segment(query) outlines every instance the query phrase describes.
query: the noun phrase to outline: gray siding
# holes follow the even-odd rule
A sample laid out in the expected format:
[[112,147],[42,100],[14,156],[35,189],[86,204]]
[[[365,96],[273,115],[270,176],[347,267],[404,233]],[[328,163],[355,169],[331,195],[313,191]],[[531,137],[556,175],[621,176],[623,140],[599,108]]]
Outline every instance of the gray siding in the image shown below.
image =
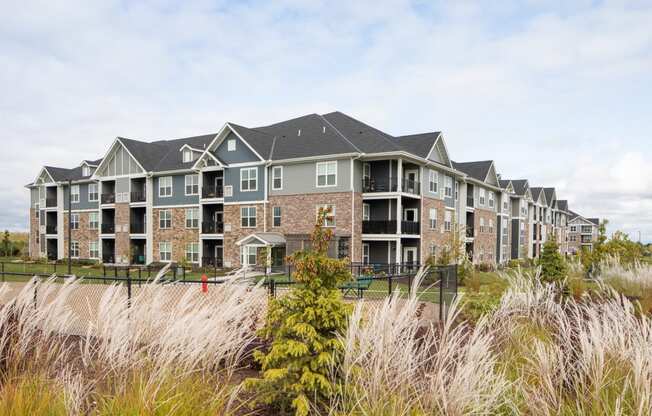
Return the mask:
[[32,188],[34,189],[30,189],[30,207],[32,208],[36,207],[34,206],[39,203],[39,195],[38,188]]
[[[251,162],[260,161],[260,159],[250,150],[248,146],[233,133],[230,133],[218,146],[214,153],[219,160],[227,164]],[[236,147],[234,151],[228,151],[228,140],[236,140]]]
[[517,219],[513,219],[512,222],[511,246],[511,259],[519,259],[519,251],[520,247],[519,243],[520,233],[520,221]]
[[[72,203],[72,210],[94,209],[98,209],[98,201],[90,202],[88,199],[88,183],[79,184],[80,192],[80,198],[79,203]],[[69,187],[66,185],[63,186],[64,204],[64,209],[68,209]]]
[[187,196],[185,194],[185,174],[181,175],[166,175],[160,176],[172,176],[172,184],[173,188],[171,197],[159,197],[159,181],[160,177],[153,177],[153,206],[182,205],[199,204],[199,195]]
[[[232,197],[225,197],[224,202],[238,202],[257,201],[264,200],[264,172],[265,168],[264,165],[259,165],[255,167],[258,169],[257,191],[250,191],[242,192],[240,188],[241,187],[240,180],[240,170],[244,168],[251,168],[248,167],[224,168],[224,181],[225,185],[231,185],[233,189]],[[283,180],[285,181],[286,173],[284,166],[284,176]]]
[[[320,193],[343,192],[351,190],[351,164],[350,159],[339,159],[337,165],[337,182],[336,186],[330,187],[316,187],[316,172],[317,162],[315,161],[297,164],[283,165],[283,183],[282,190],[271,190],[271,168],[269,168],[269,174],[270,178],[269,191],[269,195],[288,195],[303,194]],[[239,172],[237,180],[239,181]]]
[[142,172],[142,170],[138,165],[138,164],[128,153],[124,147],[118,145],[115,151],[109,157],[106,163],[98,175],[103,176],[113,176],[133,174]]

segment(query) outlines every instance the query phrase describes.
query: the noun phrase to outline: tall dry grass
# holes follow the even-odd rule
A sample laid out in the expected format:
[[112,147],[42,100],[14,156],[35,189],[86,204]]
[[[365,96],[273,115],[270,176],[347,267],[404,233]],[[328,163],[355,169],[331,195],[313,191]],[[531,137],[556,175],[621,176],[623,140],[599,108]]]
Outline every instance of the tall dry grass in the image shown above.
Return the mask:
[[[266,306],[265,292],[258,287],[232,282],[210,287],[210,295],[201,293],[197,287],[151,283],[136,289],[128,304],[125,288],[117,284],[103,286],[103,292],[95,304],[80,308],[80,298],[70,301],[78,291],[88,291],[90,286],[98,290],[100,286],[84,284],[73,279],[58,284],[52,279],[43,281],[34,278],[10,301],[0,308],[0,374],[3,393],[12,390],[18,398],[21,388],[31,387],[35,381],[48,384],[56,397],[62,397],[67,414],[187,414],[193,408],[193,414],[230,414],[242,405],[237,399],[239,380],[233,380],[234,372],[243,365],[255,338],[256,325]],[[8,289],[7,285],[0,287],[0,299],[4,297]],[[11,408],[3,408],[0,401],[0,413],[12,412]],[[92,311],[86,316],[79,310]]]

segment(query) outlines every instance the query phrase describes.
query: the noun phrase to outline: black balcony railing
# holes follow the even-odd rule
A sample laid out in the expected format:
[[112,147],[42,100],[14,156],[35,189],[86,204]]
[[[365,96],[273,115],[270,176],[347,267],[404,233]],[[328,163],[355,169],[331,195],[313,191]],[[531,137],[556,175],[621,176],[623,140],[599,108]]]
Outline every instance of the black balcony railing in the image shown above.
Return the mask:
[[419,195],[420,193],[420,182],[418,181],[413,180],[405,178],[402,181],[402,192],[407,193]]
[[101,196],[101,203],[104,204],[111,204],[115,203],[115,193],[103,193]]
[[209,266],[214,267],[222,268],[223,266],[223,259],[218,257],[202,257],[202,265],[205,267]]
[[407,221],[402,221],[401,224],[401,233],[404,234],[414,234],[412,235],[420,234],[420,224],[419,222]]
[[57,198],[55,197],[51,197],[53,198],[46,198],[46,207],[56,207],[57,205]]
[[362,234],[396,234],[397,230],[397,222],[389,220],[368,220],[362,222]]
[[474,227],[472,226],[466,226],[466,237],[469,238],[474,238]]
[[102,223],[101,226],[101,232],[104,234],[111,234],[115,233],[115,224],[111,223]]
[[146,224],[142,222],[135,222],[130,224],[130,233],[135,234],[144,234],[145,232]]
[[223,186],[208,185],[204,185],[202,188],[202,198],[222,198],[223,196]]
[[145,202],[146,198],[146,196],[145,192],[139,191],[135,191],[137,192],[131,192],[130,195],[130,201],[133,202]]
[[206,222],[202,222],[202,233],[207,234],[222,234],[224,231],[224,226],[223,222],[209,221],[204,221]]
[[474,207],[474,198],[471,196],[467,196],[467,207]]
[[57,232],[57,226],[55,225],[46,225],[46,234],[56,234]]
[[115,259],[113,255],[112,254],[102,255],[102,262],[107,264],[111,264],[115,263]]
[[136,254],[131,257],[131,264],[134,265],[144,265],[146,262],[146,258],[144,254]]
[[396,192],[398,188],[398,181],[396,177],[388,177],[386,178],[363,178],[362,186],[365,193],[376,192]]

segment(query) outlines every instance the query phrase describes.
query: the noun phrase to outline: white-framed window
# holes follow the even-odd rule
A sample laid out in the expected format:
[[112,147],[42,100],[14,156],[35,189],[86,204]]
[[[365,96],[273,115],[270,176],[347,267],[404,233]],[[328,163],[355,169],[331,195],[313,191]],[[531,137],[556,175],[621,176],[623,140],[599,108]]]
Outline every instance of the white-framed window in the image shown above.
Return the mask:
[[318,162],[316,165],[316,187],[328,187],[337,186],[337,161],[331,161],[327,162]]
[[429,228],[434,231],[437,227],[437,209],[435,208],[430,208],[429,211]]
[[256,191],[257,189],[257,176],[258,170],[257,166],[252,168],[242,168],[240,171],[240,175],[241,191],[245,192]]
[[429,172],[429,191],[432,193],[438,193],[438,172],[434,170],[430,169]]
[[164,177],[160,177],[158,181],[158,193],[159,197],[171,197],[173,193],[172,177],[170,176],[166,176]]
[[194,195],[198,195],[199,193],[199,175],[197,174],[191,174],[189,175],[185,175],[185,195],[187,196]]
[[230,139],[228,140],[227,141],[227,151],[231,152],[236,150],[236,140],[234,139]]
[[159,242],[159,253],[160,261],[171,261],[172,247],[172,246],[171,242],[163,241],[165,242]]
[[480,218],[480,222],[479,220],[480,226],[480,233],[484,233],[485,231],[485,223],[484,218]]
[[446,197],[452,197],[453,195],[453,178],[449,176],[445,176],[444,179],[444,187],[445,193],[444,193]]
[[488,231],[489,233],[493,233],[494,230],[493,219],[489,219],[488,224]]
[[482,188],[480,188],[479,191],[479,204],[480,206],[484,206],[485,205],[486,197],[485,190]]
[[369,221],[370,219],[370,205],[367,203],[363,203],[363,221]]
[[256,227],[256,207],[241,207],[241,227],[246,228],[252,228]]
[[436,258],[436,248],[437,248],[435,243],[433,242],[431,242],[429,246],[429,256],[432,258]]
[[90,241],[89,244],[89,258],[92,259],[98,259],[99,257],[99,245],[98,241]]
[[72,213],[71,216],[71,229],[75,230],[79,229],[79,224],[80,214],[78,213]]
[[240,248],[241,256],[241,265],[256,265],[257,261],[257,248],[253,246],[244,246]]
[[363,165],[363,179],[368,181],[370,179],[371,173],[371,164],[368,162],[364,162]]
[[577,227],[576,225],[572,225],[571,227],[570,225],[570,231],[573,232],[577,232]]
[[184,149],[182,153],[183,157],[183,163],[193,162],[193,155],[191,150],[189,149]]
[[281,207],[277,206],[276,206],[274,207],[273,208],[273,227],[280,227],[282,222],[281,214],[282,212]]
[[452,213],[450,210],[446,210],[445,212],[444,223],[444,231],[449,232],[452,230]]
[[80,189],[79,185],[72,185],[71,188],[71,202],[74,203],[79,203],[80,201]]
[[185,258],[190,262],[194,263],[198,263],[199,261],[199,243],[197,242],[191,242],[186,245],[186,247]]
[[90,168],[86,165],[82,167],[82,176],[86,177],[89,176],[90,176]]
[[[503,203],[503,211],[506,212],[509,210],[509,205],[507,200],[506,199]],[[505,196],[505,198],[509,198],[507,197]]]
[[329,204],[322,204],[316,206],[316,214],[318,218],[320,210],[327,212],[324,221],[324,227],[334,227],[336,223],[335,210],[335,205]]
[[90,212],[89,215],[89,229],[92,230],[97,230],[99,227],[99,216],[98,212]]
[[570,241],[572,242],[576,242],[576,240],[577,236],[573,235],[570,236]]
[[186,208],[185,213],[185,220],[186,228],[193,229],[195,229],[199,228],[199,208]]
[[162,229],[167,229],[171,228],[171,211],[167,209],[164,209],[159,211],[159,228]]
[[272,169],[272,189],[275,190],[281,190],[282,188],[283,176],[283,167],[281,166],[274,166]]
[[370,258],[370,248],[368,243],[363,243],[362,246],[362,258],[363,264],[369,264]]
[[91,202],[95,202],[99,200],[98,184],[96,183],[92,183],[88,185],[88,201]]
[[71,257],[74,258],[80,258],[79,243],[78,241],[71,241]]
[[494,192],[490,191],[488,193],[488,204],[490,208],[493,208],[495,204],[495,196]]

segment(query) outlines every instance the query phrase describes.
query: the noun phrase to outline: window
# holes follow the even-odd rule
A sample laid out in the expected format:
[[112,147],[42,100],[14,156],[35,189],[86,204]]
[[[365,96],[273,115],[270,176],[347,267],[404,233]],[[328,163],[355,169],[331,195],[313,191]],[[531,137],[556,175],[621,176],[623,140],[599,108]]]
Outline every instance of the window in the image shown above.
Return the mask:
[[242,246],[241,249],[241,265],[256,265],[257,261],[257,248],[253,246]]
[[323,205],[317,205],[316,209],[317,215],[318,217],[321,209],[322,210],[326,212],[327,212],[324,222],[324,227],[334,227],[336,222],[335,221],[335,206],[331,204],[325,204]]
[[244,228],[251,228],[256,227],[256,207],[241,207],[241,226]]
[[449,232],[452,230],[452,214],[450,210],[446,210],[445,212],[444,225],[444,231]]
[[281,225],[281,207],[275,206],[277,207],[273,207],[273,227],[280,227]]
[[456,181],[454,185],[455,189],[455,200],[459,200],[459,183],[457,182]]
[[574,226],[570,226],[570,231],[573,232],[577,232],[577,226],[573,225]]
[[363,180],[368,181],[370,178],[371,170],[371,166],[369,162],[364,162],[363,165]]
[[193,162],[193,155],[191,150],[189,149],[184,149],[183,154],[183,163]]
[[71,190],[71,202],[74,203],[79,203],[80,199],[80,189],[79,185],[72,185]]
[[185,211],[186,224],[186,228],[193,229],[199,228],[199,209],[197,208],[187,208]]
[[99,226],[99,219],[98,221],[99,215],[97,212],[90,212],[89,215],[89,229],[93,230],[97,230]]
[[159,213],[159,228],[162,229],[167,229],[171,228],[171,211],[166,209],[167,210],[160,210]]
[[444,179],[445,189],[445,197],[452,197],[453,195],[453,181],[452,177],[447,176],[446,175]]
[[172,195],[172,177],[168,176],[164,177],[160,177],[159,180],[159,197],[171,197]]
[[89,176],[90,176],[90,168],[87,166],[83,166],[82,169],[82,176],[86,177]]
[[97,241],[90,241],[89,244],[89,258],[94,259],[98,259],[99,257],[99,245]]
[[[508,211],[508,202],[505,200],[503,203],[503,211],[506,212]],[[505,198],[507,198],[506,195]]]
[[489,219],[488,225],[489,223],[488,231],[489,233],[493,233],[494,228],[493,227],[493,220],[491,219]]
[[570,236],[570,241],[572,242],[576,242],[576,240],[577,236],[573,235]]
[[495,203],[494,198],[495,200],[495,196],[494,192],[490,192],[492,191],[488,192],[488,200],[489,204],[488,204],[490,208],[493,208]]
[[186,248],[185,257],[187,261],[194,263],[198,263],[199,261],[199,243],[197,242],[187,243]]
[[71,241],[71,257],[75,258],[79,258],[80,255],[79,250],[79,245],[78,241]]
[[88,189],[88,198],[89,202],[93,202],[98,201],[99,197],[98,188],[98,184],[94,183],[90,183]]
[[78,213],[74,213],[72,214],[71,215],[71,229],[75,230],[79,229],[79,215]]
[[437,226],[437,211],[435,208],[431,208],[429,211],[429,227],[431,230],[435,230]]
[[363,242],[362,247],[363,250],[362,257],[363,264],[369,264],[370,256],[370,249],[369,244]]
[[316,164],[317,180],[316,187],[328,187],[337,185],[337,161],[332,161],[330,162],[320,162]]
[[485,204],[485,198],[486,198],[485,194],[485,190],[481,188],[479,190],[479,204],[480,206],[484,206]]
[[485,223],[484,218],[480,218],[480,232],[483,233],[485,232]]
[[227,142],[227,151],[231,152],[236,150],[236,140],[234,139],[229,139]]
[[370,205],[367,203],[363,203],[363,221],[369,221],[370,219]]
[[281,166],[274,166],[272,169],[272,189],[275,190],[281,190],[282,188],[283,172],[283,167]]
[[438,191],[438,172],[433,170],[429,170],[429,191],[432,193],[437,193]]
[[434,259],[436,258],[436,244],[433,242],[431,242],[429,246],[429,256]]
[[185,195],[189,196],[190,195],[198,195],[199,193],[199,178],[198,174],[192,174],[190,175],[185,175]]
[[246,192],[253,191],[257,191],[257,176],[258,168],[254,167],[255,168],[244,168],[240,170],[241,191]]
[[159,245],[159,253],[160,261],[171,261],[171,253],[172,249],[171,244],[170,242],[160,242]]

